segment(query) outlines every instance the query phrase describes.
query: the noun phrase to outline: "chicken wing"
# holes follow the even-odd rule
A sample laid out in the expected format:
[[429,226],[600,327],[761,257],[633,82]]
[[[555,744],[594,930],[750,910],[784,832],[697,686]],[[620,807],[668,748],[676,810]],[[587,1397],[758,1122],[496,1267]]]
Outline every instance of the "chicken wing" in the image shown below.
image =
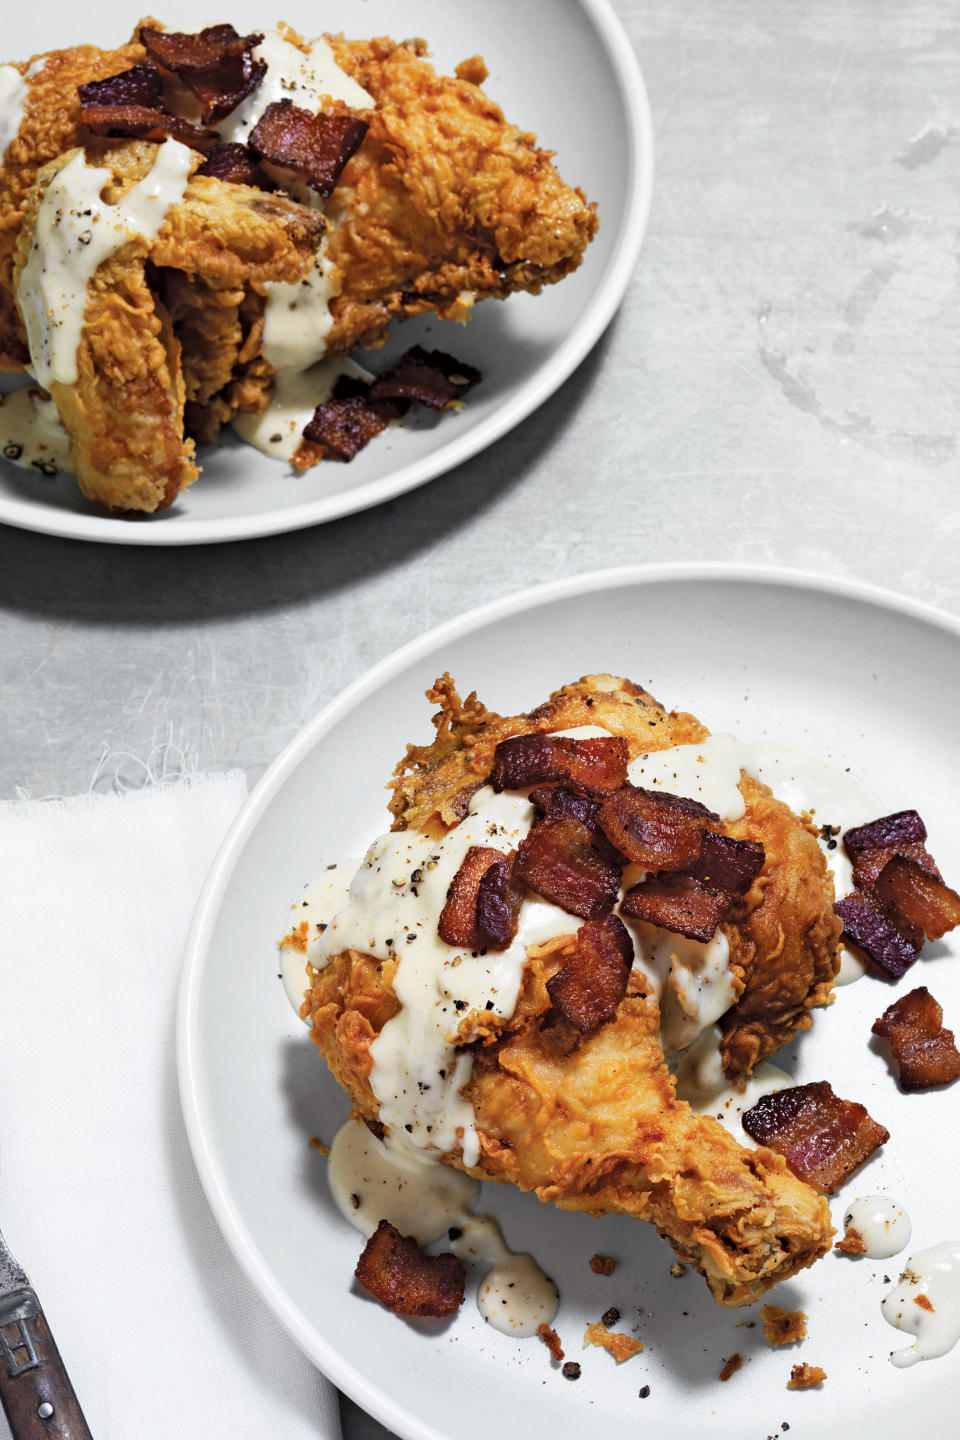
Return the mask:
[[[612,1019],[585,1034],[559,1016],[548,988],[571,945],[570,933],[528,948],[518,1000],[508,1014],[478,1008],[456,1016],[456,1073],[476,1128],[475,1162],[465,1163],[464,1149],[452,1144],[440,1158],[479,1177],[512,1182],[565,1209],[629,1214],[653,1222],[683,1260],[700,1270],[718,1302],[743,1305],[827,1252],[832,1232],[824,1198],[795,1178],[772,1151],[743,1149],[714,1118],[696,1114],[679,1098],[661,1046],[661,1014],[648,973],[637,964]],[[811,830],[759,782],[740,772],[744,816],[726,826],[726,833],[764,845],[763,868],[724,922],[734,1003],[724,1018],[723,1058],[729,1075],[741,1075],[810,1020],[810,1008],[829,1001],[839,937],[831,880]],[[507,737],[590,726],[626,738],[631,761],[651,752],[706,741],[708,732],[693,716],[667,712],[641,688],[612,676],[591,676],[563,688],[531,714],[504,718],[488,711],[472,696],[462,703],[447,676],[429,694],[441,706],[432,745],[409,748],[393,782],[394,830],[441,840],[455,830],[491,772],[495,747]],[[365,1119],[383,1121],[385,1096],[376,1077],[377,1041],[399,1014],[404,944],[386,960],[354,946],[339,950],[326,934],[328,961],[309,968],[311,986],[301,1011],[335,1075]]]

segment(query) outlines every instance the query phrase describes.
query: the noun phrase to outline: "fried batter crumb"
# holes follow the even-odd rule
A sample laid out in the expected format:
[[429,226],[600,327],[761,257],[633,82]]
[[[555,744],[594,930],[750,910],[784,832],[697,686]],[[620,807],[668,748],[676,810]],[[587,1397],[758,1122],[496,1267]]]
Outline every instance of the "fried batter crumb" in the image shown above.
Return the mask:
[[542,1323],[538,1328],[538,1333],[547,1347],[553,1360],[559,1363],[564,1360],[564,1353],[559,1336],[548,1324]]
[[482,85],[489,75],[488,69],[483,59],[478,53],[459,63],[454,70],[458,79],[477,85]]
[[610,1276],[614,1271],[616,1267],[616,1262],[613,1257],[604,1255],[597,1253],[592,1256],[589,1261],[589,1266],[593,1272],[605,1276]]
[[329,1155],[330,1151],[330,1147],[322,1142],[319,1137],[314,1136],[309,1139],[309,1146],[317,1151],[320,1155],[325,1156]]
[[724,1364],[719,1375],[719,1380],[725,1382],[742,1367],[743,1363],[742,1356],[737,1352],[725,1360]]
[[562,1373],[564,1377],[569,1380],[578,1380],[581,1375],[581,1367],[578,1362],[568,1361],[562,1366]]
[[673,1278],[681,1278],[686,1272],[686,1267],[681,1263],[674,1261],[670,1267],[670,1273]]
[[854,1255],[864,1254],[867,1250],[867,1245],[859,1231],[854,1226],[848,1226],[842,1239],[835,1244],[835,1249],[844,1253]]
[[823,1382],[827,1377],[826,1372],[820,1367],[802,1363],[792,1367],[790,1379],[787,1383],[787,1389],[796,1390],[810,1388]]
[[806,1337],[806,1314],[801,1310],[789,1310],[773,1304],[767,1304],[760,1308],[759,1316],[763,1323],[764,1337],[772,1346],[781,1346],[798,1342]]
[[603,1322],[599,1321],[587,1326],[584,1337],[584,1347],[594,1345],[605,1349],[613,1355],[618,1365],[644,1349],[643,1342],[622,1332],[611,1332]]

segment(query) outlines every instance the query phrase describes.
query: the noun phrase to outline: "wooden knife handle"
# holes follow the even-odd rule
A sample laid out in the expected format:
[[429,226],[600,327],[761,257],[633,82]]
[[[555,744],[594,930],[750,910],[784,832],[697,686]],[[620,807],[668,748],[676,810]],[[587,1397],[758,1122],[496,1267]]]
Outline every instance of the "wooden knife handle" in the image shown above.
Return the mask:
[[37,1297],[31,1289],[24,1288],[0,1299],[0,1397],[14,1440],[85,1440],[93,1439]]

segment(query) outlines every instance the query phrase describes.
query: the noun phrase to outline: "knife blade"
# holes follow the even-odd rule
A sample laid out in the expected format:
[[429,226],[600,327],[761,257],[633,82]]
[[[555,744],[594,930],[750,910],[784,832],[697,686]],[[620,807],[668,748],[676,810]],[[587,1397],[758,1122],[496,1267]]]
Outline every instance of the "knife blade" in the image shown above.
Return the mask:
[[40,1304],[25,1271],[14,1258],[0,1232],[0,1399],[14,1440],[93,1440]]

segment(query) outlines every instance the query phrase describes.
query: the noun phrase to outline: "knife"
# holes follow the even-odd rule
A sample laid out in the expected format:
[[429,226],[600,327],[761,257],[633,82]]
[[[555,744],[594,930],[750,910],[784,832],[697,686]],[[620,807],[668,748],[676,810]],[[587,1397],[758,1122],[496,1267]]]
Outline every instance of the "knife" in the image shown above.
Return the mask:
[[9,1251],[0,1232],[0,1397],[14,1440],[93,1440],[41,1307],[28,1278]]

